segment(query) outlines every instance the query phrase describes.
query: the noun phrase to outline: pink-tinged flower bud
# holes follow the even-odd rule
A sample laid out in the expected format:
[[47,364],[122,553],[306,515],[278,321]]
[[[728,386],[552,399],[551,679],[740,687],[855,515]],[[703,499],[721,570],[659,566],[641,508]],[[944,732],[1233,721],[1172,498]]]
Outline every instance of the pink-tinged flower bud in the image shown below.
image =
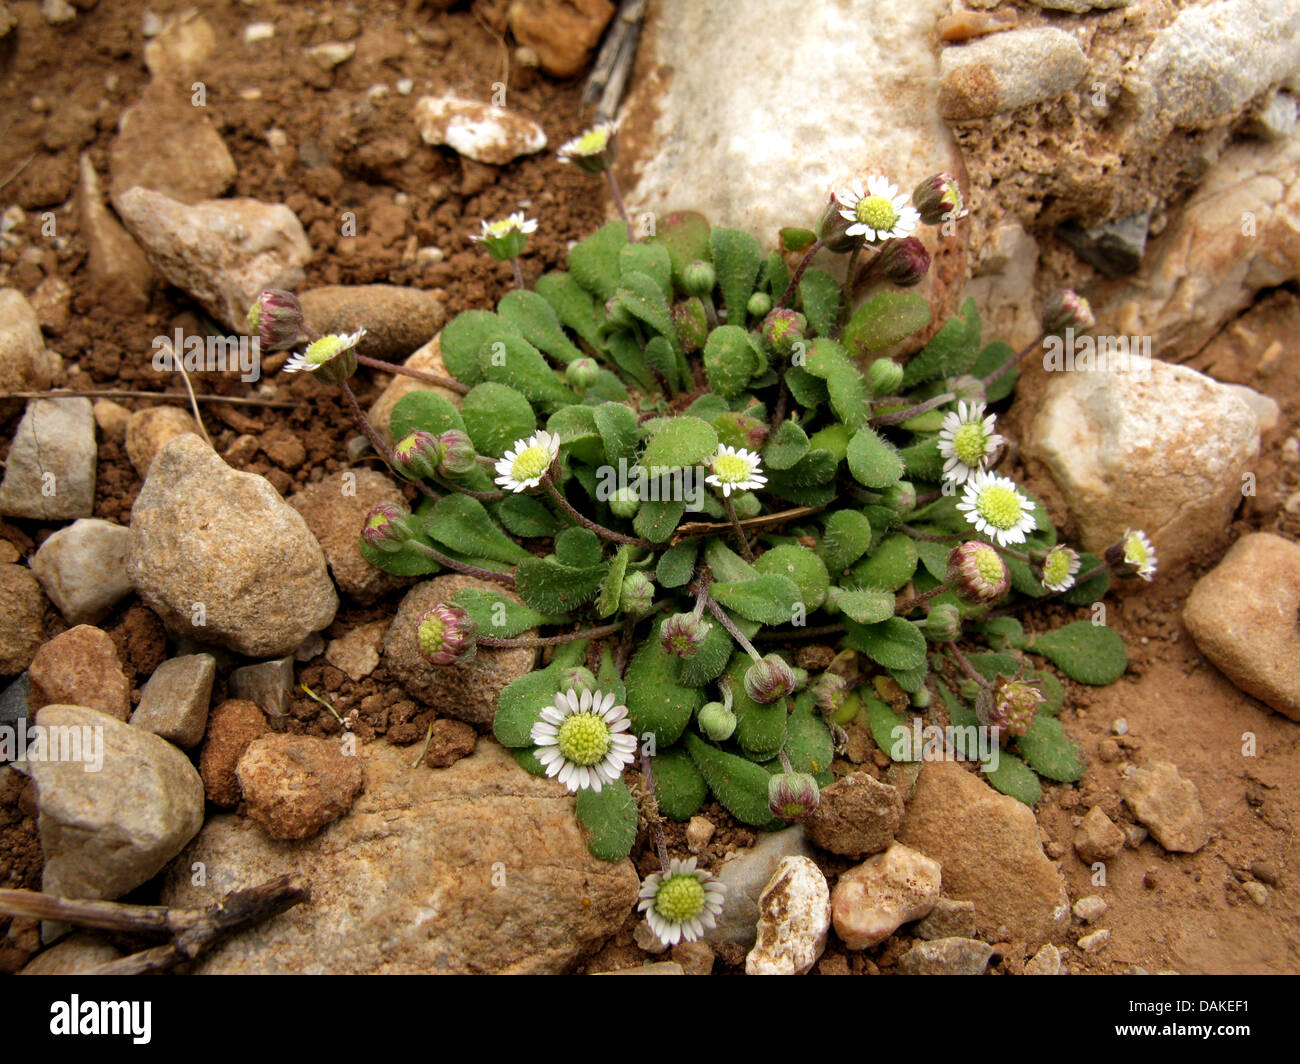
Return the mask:
[[989,604],[999,601],[1007,592],[1011,584],[1006,564],[996,550],[990,545],[981,541],[969,541],[959,545],[950,553],[947,576],[958,595],[971,602]]
[[767,438],[768,430],[765,423],[750,415],[737,412],[726,412],[715,418],[712,422],[720,443],[757,452],[761,449]]
[[769,808],[773,815],[783,820],[794,822],[803,821],[816,810],[820,802],[820,792],[815,778],[809,774],[798,772],[782,772],[772,776],[769,781]]
[[446,430],[438,436],[438,443],[442,449],[441,458],[437,471],[438,476],[451,477],[463,476],[473,471],[478,465],[478,456],[473,444],[466,434],[459,430]]
[[938,225],[946,221],[959,219],[969,213],[964,206],[963,197],[956,179],[945,173],[939,173],[927,179],[917,186],[913,194],[913,203],[920,213],[922,222],[929,225]]
[[405,542],[413,537],[415,533],[410,524],[410,515],[393,503],[381,503],[372,508],[367,514],[362,527],[361,538],[365,543],[375,549],[388,553],[393,553],[400,550]]
[[750,296],[746,308],[748,316],[752,318],[763,318],[772,310],[772,298],[767,292],[757,291]]
[[744,679],[745,691],[753,701],[765,704],[773,703],[790,695],[795,690],[796,680],[793,670],[789,664],[777,654],[773,653],[754,663],[747,670]]
[[1045,304],[1041,320],[1043,331],[1050,335],[1058,335],[1070,327],[1078,332],[1086,331],[1094,326],[1095,320],[1089,301],[1070,289],[1063,289],[1052,296]]
[[442,448],[436,436],[423,430],[413,430],[395,444],[393,450],[393,466],[396,472],[410,480],[418,480],[428,477],[435,476],[442,461]]
[[805,339],[807,325],[807,320],[804,315],[787,308],[783,308],[770,312],[763,322],[761,332],[765,341],[780,355],[790,355],[795,349],[795,345]]
[[671,312],[678,336],[686,353],[693,353],[703,348],[708,336],[708,323],[706,310],[701,299],[694,297],[673,305]]
[[588,357],[580,357],[568,364],[565,373],[567,382],[580,392],[585,392],[599,381],[601,372],[599,364],[593,359]]
[[476,624],[464,609],[453,604],[439,603],[421,617],[417,627],[417,639],[421,656],[432,664],[439,665],[462,664],[472,659],[476,651]]
[[930,270],[931,257],[920,240],[915,237],[888,240],[883,246],[877,261],[880,274],[899,287],[916,286]]
[[639,571],[628,574],[623,580],[620,597],[620,607],[623,611],[638,615],[647,612],[653,604],[654,582],[644,573]]
[[842,709],[847,693],[847,683],[843,677],[834,673],[824,672],[811,684],[810,691],[818,708],[829,717]]
[[998,676],[993,686],[991,705],[989,711],[988,725],[1002,729],[1002,737],[1018,737],[1024,735],[1032,724],[1039,706],[1046,700],[1035,681],[1026,681],[1016,678]]
[[591,671],[581,666],[573,666],[561,671],[558,690],[562,692],[570,690],[580,692],[584,690],[595,691],[599,688],[597,682]]
[[666,652],[687,660],[695,656],[712,627],[711,623],[695,616],[691,613],[679,613],[672,615],[663,622],[660,631],[661,644]]
[[820,216],[816,228],[818,237],[826,248],[833,253],[846,253],[862,243],[862,237],[855,235],[849,236],[846,231],[853,223],[842,216],[843,208],[833,195]]
[[250,331],[258,337],[260,349],[264,352],[286,350],[295,346],[304,338],[305,326],[303,311],[299,300],[293,293],[279,289],[266,289],[261,292],[256,302],[248,309],[247,322]]

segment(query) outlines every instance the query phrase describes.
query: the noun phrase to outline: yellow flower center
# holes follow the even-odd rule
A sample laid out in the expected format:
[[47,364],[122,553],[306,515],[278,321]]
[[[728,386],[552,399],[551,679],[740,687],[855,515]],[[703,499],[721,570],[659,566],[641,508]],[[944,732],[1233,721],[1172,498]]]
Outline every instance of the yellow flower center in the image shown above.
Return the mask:
[[879,195],[872,195],[860,199],[855,210],[858,221],[876,230],[890,230],[897,223],[899,216],[890,199]]
[[953,453],[965,466],[975,468],[986,458],[988,439],[981,422],[965,422],[955,431],[952,438]]
[[310,344],[305,353],[307,362],[314,366],[320,366],[334,358],[349,346],[345,338],[332,334],[324,336]]
[[511,474],[516,481],[521,482],[541,477],[549,467],[553,459],[550,451],[545,447],[538,445],[534,445],[521,452],[516,458],[511,468]]
[[558,749],[565,759],[578,765],[589,766],[599,763],[608,753],[610,746],[610,728],[601,717],[589,712],[568,715],[559,727],[557,738]]
[[593,129],[581,136],[576,143],[575,152],[582,155],[594,155],[604,150],[608,141],[608,132],[603,129]]
[[747,479],[751,472],[750,463],[745,459],[735,454],[724,454],[716,457],[713,462],[713,471],[720,481],[728,483],[738,483]]
[[703,911],[705,903],[705,891],[698,877],[693,875],[680,874],[672,876],[661,884],[656,895],[655,910],[668,921],[678,923],[697,917]]
[[995,485],[981,490],[976,506],[978,513],[990,524],[999,530],[1006,531],[1015,527],[1021,519],[1023,512],[1023,505],[1020,496],[1013,489],[1000,485]]

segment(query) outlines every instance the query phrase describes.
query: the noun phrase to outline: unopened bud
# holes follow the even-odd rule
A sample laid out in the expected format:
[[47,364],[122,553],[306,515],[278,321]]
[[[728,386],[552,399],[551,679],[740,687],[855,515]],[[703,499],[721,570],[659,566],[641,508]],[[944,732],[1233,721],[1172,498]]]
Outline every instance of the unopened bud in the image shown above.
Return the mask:
[[720,702],[710,702],[702,706],[697,715],[698,724],[707,737],[716,742],[722,742],[731,737],[737,725],[737,719],[734,713]]
[[623,611],[638,615],[647,612],[653,604],[654,582],[644,573],[639,571],[628,574],[622,582],[620,598],[620,607]]
[[879,273],[898,287],[911,287],[919,283],[929,271],[931,263],[930,255],[920,240],[915,237],[888,240],[881,249],[878,264]]
[[959,596],[973,603],[991,604],[1001,599],[1009,590],[1010,582],[1007,566],[995,548],[985,542],[974,540],[959,544],[950,554],[947,576]]
[[393,466],[396,472],[410,480],[418,480],[435,475],[442,461],[442,448],[436,436],[423,430],[413,430],[395,444],[393,450]]
[[607,501],[612,512],[620,518],[629,519],[633,518],[639,510],[640,500],[638,492],[630,487],[624,487],[616,490]]
[[461,430],[447,430],[439,435],[438,442],[442,450],[441,460],[437,470],[438,475],[446,477],[464,476],[478,467],[478,456],[471,439]]
[[571,386],[580,392],[584,392],[596,384],[600,377],[600,366],[594,359],[587,357],[582,357],[574,360],[566,366],[566,379]]
[[816,228],[818,237],[829,251],[839,254],[846,253],[862,243],[862,238],[856,235],[852,236],[847,234],[847,229],[854,224],[842,216],[843,206],[832,196],[819,218]]
[[886,396],[896,394],[902,385],[904,377],[904,370],[902,366],[890,359],[880,358],[872,362],[868,370],[868,381],[875,396]]
[[795,349],[795,345],[804,340],[807,327],[807,320],[804,315],[786,308],[771,311],[764,320],[762,326],[762,337],[779,355],[790,355]]
[[702,298],[710,296],[716,284],[716,271],[710,263],[705,261],[694,261],[684,269],[682,274],[683,288],[689,296]]
[[410,515],[393,503],[381,503],[372,508],[365,517],[361,534],[362,540],[371,547],[386,553],[393,553],[401,550],[404,543],[412,538],[415,534],[410,525]]
[[955,178],[945,173],[939,173],[927,179],[917,186],[913,194],[913,203],[920,213],[922,222],[928,225],[938,225],[945,221],[960,219],[967,214],[961,191]]
[[473,658],[476,652],[476,624],[464,609],[454,604],[439,603],[420,617],[417,628],[417,640],[421,656],[431,663],[439,666],[465,663]]
[[1069,289],[1063,289],[1054,294],[1047,302],[1044,307],[1041,321],[1043,330],[1047,335],[1058,335],[1071,328],[1078,332],[1088,331],[1096,322],[1088,300]]
[[960,609],[952,603],[939,603],[931,606],[925,620],[921,626],[928,638],[935,642],[951,642],[956,640],[961,633],[962,621]]
[[772,309],[772,299],[768,293],[760,291],[754,293],[750,298],[747,305],[748,316],[755,318],[761,318],[767,315]]
[[293,293],[279,289],[266,289],[261,292],[257,300],[249,309],[246,321],[251,332],[258,337],[260,350],[267,352],[286,350],[295,346],[304,337],[305,323],[302,307],[298,299]]
[[746,692],[753,701],[765,704],[773,703],[788,696],[794,691],[796,678],[790,665],[777,654],[773,653],[752,664],[745,673],[744,682]]
[[816,810],[820,802],[820,792],[815,778],[807,773],[795,772],[782,772],[772,776],[769,781],[769,808],[773,815],[783,820],[794,822],[803,821]]
[[665,620],[660,630],[661,643],[665,651],[685,660],[694,657],[711,629],[711,623],[688,613],[676,613]]

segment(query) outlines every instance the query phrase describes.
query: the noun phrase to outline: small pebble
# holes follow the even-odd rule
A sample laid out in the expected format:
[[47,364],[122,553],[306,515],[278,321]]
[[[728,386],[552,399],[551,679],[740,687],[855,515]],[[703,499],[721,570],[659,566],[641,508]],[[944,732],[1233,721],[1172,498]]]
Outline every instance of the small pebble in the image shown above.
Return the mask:
[[255,43],[273,38],[275,34],[275,27],[273,23],[267,22],[255,22],[247,24],[244,30],[243,37],[245,43]]
[[1112,933],[1106,929],[1101,929],[1079,939],[1077,944],[1079,948],[1088,953],[1095,953],[1107,946]]
[[1107,911],[1107,903],[1099,896],[1093,895],[1082,898],[1075,902],[1073,909],[1074,916],[1084,923],[1093,923]]
[[1120,736],[1127,735],[1129,730],[1128,722],[1126,718],[1118,718],[1112,724],[1112,730],[1115,735]]
[[1242,883],[1242,887],[1256,905],[1262,906],[1267,903],[1269,894],[1268,888],[1261,883],[1251,880]]

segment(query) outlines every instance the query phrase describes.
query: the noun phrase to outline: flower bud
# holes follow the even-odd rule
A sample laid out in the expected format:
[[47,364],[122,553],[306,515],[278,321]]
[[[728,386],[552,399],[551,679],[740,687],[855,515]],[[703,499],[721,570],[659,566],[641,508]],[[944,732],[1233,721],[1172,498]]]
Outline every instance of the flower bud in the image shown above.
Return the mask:
[[479,465],[478,456],[473,444],[465,433],[459,430],[446,430],[438,436],[438,443],[442,449],[441,460],[437,470],[438,476],[449,477],[463,476],[473,471]]
[[1140,530],[1127,530],[1122,540],[1105,550],[1104,559],[1106,563],[1117,576],[1139,575],[1149,583],[1157,568],[1156,553],[1154,547],[1144,532]]
[[1043,331],[1049,335],[1059,335],[1069,328],[1082,332],[1092,328],[1096,321],[1088,301],[1070,289],[1063,289],[1054,294],[1045,304],[1041,318]]
[[637,615],[642,614],[649,610],[653,603],[654,583],[645,573],[638,571],[627,574],[622,583],[620,598],[620,607],[623,611]]
[[624,487],[616,490],[607,501],[612,512],[620,518],[629,519],[633,518],[639,510],[640,499],[638,492],[630,487]]
[[897,394],[902,385],[904,377],[904,370],[902,366],[890,359],[880,358],[872,362],[867,375],[874,396],[885,396]]
[[758,291],[751,296],[747,304],[747,312],[750,317],[761,318],[767,315],[772,310],[772,298],[767,292]]
[[1026,681],[1016,678],[998,676],[992,688],[992,703],[989,709],[988,726],[1002,728],[1004,736],[1017,737],[1024,735],[1034,721],[1038,707],[1046,700],[1036,681]]
[[888,240],[882,247],[878,261],[879,273],[898,287],[915,287],[926,275],[930,268],[931,258],[921,241],[915,237]]
[[735,492],[730,497],[738,518],[742,520],[757,517],[761,511],[761,502],[753,492]]
[[673,305],[671,312],[673,321],[684,350],[689,354],[698,351],[705,345],[708,335],[708,323],[707,314],[702,300],[696,296]]
[[697,713],[697,720],[701,729],[708,738],[716,742],[722,742],[731,737],[737,725],[737,719],[734,713],[720,702],[708,702]]
[[703,298],[711,295],[716,284],[716,272],[711,263],[704,261],[695,261],[685,267],[682,274],[683,288],[689,296]]
[[683,659],[694,658],[712,627],[711,623],[701,618],[696,618],[693,613],[684,612],[671,615],[662,625],[660,631],[661,642],[665,651]]
[[945,173],[939,173],[927,179],[917,186],[913,194],[913,203],[920,213],[922,221],[928,225],[938,225],[945,221],[959,219],[967,214],[961,191],[955,178]]
[[986,391],[983,381],[979,378],[969,374],[965,374],[950,380],[950,390],[954,393],[956,401],[965,401],[969,403],[986,403]]
[[811,684],[810,691],[818,708],[828,716],[832,716],[842,708],[847,694],[847,683],[843,677],[834,673],[824,672]]
[[793,670],[787,662],[777,654],[772,653],[751,665],[745,673],[744,682],[746,692],[753,701],[765,704],[771,704],[790,695],[794,691],[796,680]]
[[795,349],[795,345],[806,338],[807,321],[804,315],[786,308],[782,308],[769,313],[762,323],[762,337],[780,355],[790,355]]
[[947,577],[958,595],[973,603],[991,604],[1001,599],[1008,592],[1010,581],[1007,566],[994,547],[982,541],[972,540],[959,545],[950,552]]
[[737,412],[726,412],[713,419],[712,424],[718,435],[720,443],[757,452],[764,445],[768,432],[766,424],[753,416]]
[[[320,380],[329,384],[340,384],[347,381],[355,374],[358,364],[356,346],[365,331],[361,330],[353,334],[328,334],[312,342],[301,357],[301,368],[309,370]],[[291,371],[298,363],[299,356],[294,355],[285,366],[286,371]]]
[[917,495],[915,487],[910,481],[901,480],[881,491],[883,505],[902,514],[908,513],[916,507]]
[[1080,554],[1068,547],[1059,545],[1050,550],[1043,560],[1041,581],[1045,589],[1056,592],[1064,592],[1074,586],[1076,574],[1081,566]]
[[571,386],[580,392],[584,393],[590,388],[595,385],[600,378],[600,366],[594,359],[587,357],[582,357],[574,360],[566,366],[566,379]]
[[410,516],[393,503],[381,503],[372,508],[367,514],[363,524],[361,539],[372,548],[387,553],[394,553],[400,550],[405,542],[414,537],[415,533],[410,524]]
[[951,642],[956,640],[961,633],[962,621],[960,609],[952,603],[939,603],[931,606],[925,620],[921,625],[927,637],[935,642]]
[[258,337],[260,349],[264,352],[286,350],[294,346],[303,338],[305,323],[302,307],[297,297],[290,292],[279,289],[266,289],[261,292],[257,300],[249,309],[246,321],[251,332]]
[[827,249],[834,253],[846,253],[862,243],[862,237],[847,235],[847,229],[854,223],[842,217],[842,205],[832,196],[820,216],[816,226],[817,235]]
[[562,692],[572,690],[580,692],[584,690],[596,691],[598,687],[597,681],[591,671],[581,666],[572,666],[561,671],[558,690]]
[[783,820],[794,822],[803,821],[815,811],[820,801],[820,792],[815,778],[807,773],[795,772],[773,774],[769,781],[769,808],[773,815]]
[[610,327],[620,330],[630,330],[636,325],[636,319],[616,296],[606,301],[604,308],[607,322]]
[[464,609],[453,604],[439,603],[423,614],[417,626],[417,640],[421,656],[432,664],[439,665],[461,664],[470,661],[476,653],[476,624]]
[[438,468],[442,461],[442,448],[436,436],[422,430],[413,430],[395,444],[393,450],[393,466],[396,472],[410,480],[418,480],[436,475]]

